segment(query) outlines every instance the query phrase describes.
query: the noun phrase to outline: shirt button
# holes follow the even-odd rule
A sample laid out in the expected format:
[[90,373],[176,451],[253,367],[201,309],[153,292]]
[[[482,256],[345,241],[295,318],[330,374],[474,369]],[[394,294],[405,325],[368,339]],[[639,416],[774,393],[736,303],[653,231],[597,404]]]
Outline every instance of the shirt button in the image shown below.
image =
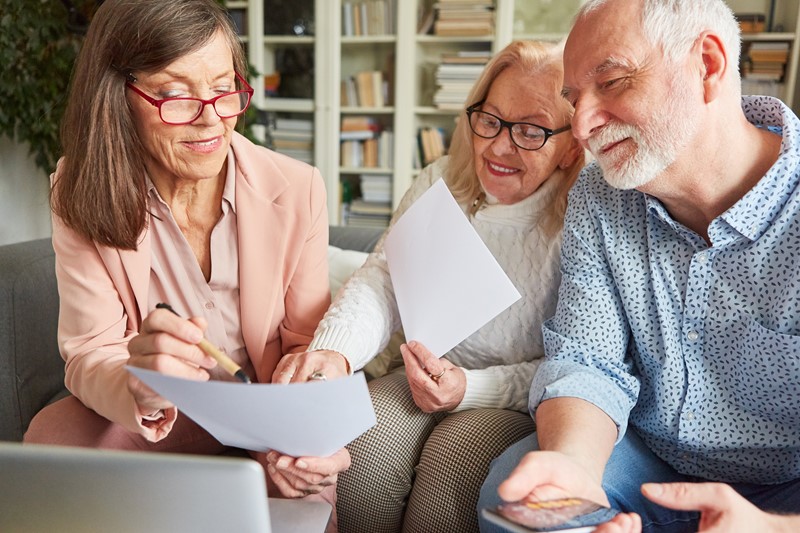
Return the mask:
[[692,341],[696,341],[699,337],[699,333],[694,330],[692,330],[687,333],[687,336],[688,340]]
[[694,420],[695,416],[694,416],[693,412],[690,411],[685,413],[685,418],[687,421],[691,421]]
[[708,263],[707,262],[708,258],[707,254],[703,253],[702,253],[698,255],[698,261],[702,264]]
[[213,302],[208,302],[205,304],[205,308],[209,310],[215,309],[214,308],[215,306]]

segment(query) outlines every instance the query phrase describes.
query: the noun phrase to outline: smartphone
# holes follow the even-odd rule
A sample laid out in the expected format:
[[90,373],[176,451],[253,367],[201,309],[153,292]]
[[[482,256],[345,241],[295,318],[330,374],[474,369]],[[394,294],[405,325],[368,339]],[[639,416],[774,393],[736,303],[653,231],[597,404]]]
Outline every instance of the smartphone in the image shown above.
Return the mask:
[[572,533],[588,533],[594,530],[596,526],[608,521],[616,515],[618,511],[585,499],[571,497],[553,500],[508,502],[501,504],[496,509],[483,509],[482,514],[488,520],[514,533],[547,532]]

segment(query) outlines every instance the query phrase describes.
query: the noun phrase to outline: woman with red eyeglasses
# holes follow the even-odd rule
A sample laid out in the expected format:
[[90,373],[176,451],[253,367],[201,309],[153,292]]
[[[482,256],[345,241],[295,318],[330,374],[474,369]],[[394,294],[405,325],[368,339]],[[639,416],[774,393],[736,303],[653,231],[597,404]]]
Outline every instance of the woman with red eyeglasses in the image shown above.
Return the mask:
[[[254,145],[233,129],[248,106],[253,92],[245,80],[246,61],[235,31],[224,10],[213,0],[142,0],[135,2],[107,0],[97,11],[76,64],[62,129],[63,158],[52,178],[53,241],[60,298],[59,346],[66,363],[66,384],[73,395],[42,410],[31,423],[25,441],[90,447],[216,454],[224,451],[223,445],[129,373],[126,364],[192,380],[234,380],[196,345],[203,337],[221,348],[242,370],[241,378],[270,383],[279,361],[286,354],[305,350],[330,300],[327,267],[328,222],[324,184],[316,168]],[[292,458],[275,454],[255,454],[269,473],[270,494],[293,498],[313,496],[334,503],[336,475],[351,463],[346,449],[326,458]],[[328,377],[348,374],[344,358],[331,358],[317,370]],[[168,301],[177,314],[155,307]]]

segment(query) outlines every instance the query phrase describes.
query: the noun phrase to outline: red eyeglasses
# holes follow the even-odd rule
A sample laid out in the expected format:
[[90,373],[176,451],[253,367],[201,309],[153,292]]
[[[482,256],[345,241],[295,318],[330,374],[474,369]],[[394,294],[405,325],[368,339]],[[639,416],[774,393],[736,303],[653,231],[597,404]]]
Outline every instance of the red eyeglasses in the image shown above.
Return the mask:
[[231,118],[244,113],[250,103],[254,90],[240,74],[236,73],[237,79],[241,81],[245,89],[226,93],[207,100],[198,98],[184,97],[167,98],[158,100],[146,94],[133,84],[137,80],[131,76],[131,80],[125,85],[152,105],[158,108],[160,117],[163,122],[170,125],[184,125],[194,122],[202,113],[206,105],[211,105],[220,118]]

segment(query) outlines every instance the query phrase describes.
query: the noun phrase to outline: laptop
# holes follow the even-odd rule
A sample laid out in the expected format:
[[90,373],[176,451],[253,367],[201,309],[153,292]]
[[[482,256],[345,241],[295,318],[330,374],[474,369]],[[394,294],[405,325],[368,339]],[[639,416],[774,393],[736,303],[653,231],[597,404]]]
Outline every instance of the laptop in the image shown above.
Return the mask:
[[119,451],[0,442],[0,531],[5,532],[166,532],[173,533],[233,531],[246,533],[323,532],[331,511],[331,506],[323,502],[267,499],[264,471],[259,463],[247,458]]

